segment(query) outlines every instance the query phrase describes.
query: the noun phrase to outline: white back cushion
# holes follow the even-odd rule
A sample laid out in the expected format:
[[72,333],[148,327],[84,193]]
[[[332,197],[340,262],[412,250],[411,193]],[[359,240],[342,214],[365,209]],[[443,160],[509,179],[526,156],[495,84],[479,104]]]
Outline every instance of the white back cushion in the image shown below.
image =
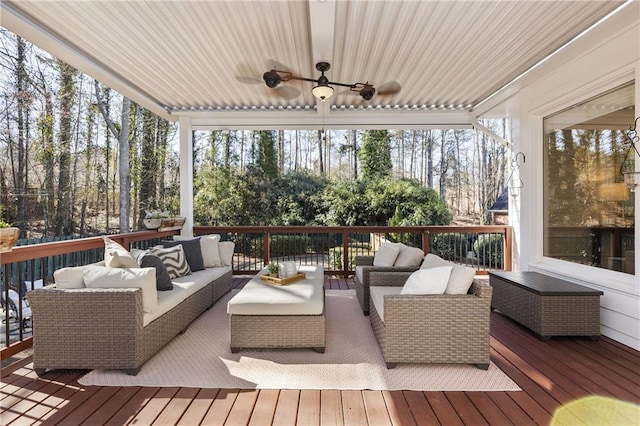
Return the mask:
[[373,266],[384,267],[388,267],[393,266],[399,254],[400,250],[399,244],[386,242],[382,244],[374,255]]
[[400,251],[395,261],[394,266],[403,267],[419,267],[424,257],[424,253],[422,249],[405,245],[405,244],[400,243]]
[[156,273],[155,268],[111,268],[99,266],[89,265],[84,267],[83,272],[84,284],[89,288],[141,288],[142,294],[143,308],[144,312],[153,312],[157,307]]
[[117,268],[136,268],[139,266],[136,261],[125,248],[116,242],[105,236],[103,238],[105,245],[104,259],[106,267]]
[[476,271],[475,269],[459,265],[455,265],[452,270],[449,282],[445,291],[445,294],[467,294],[469,289],[473,282]]
[[83,271],[85,267],[66,267],[56,270],[53,275],[55,283],[57,288],[66,289],[72,289],[83,288],[85,287],[83,275]]
[[224,241],[218,243],[218,247],[222,266],[232,266],[232,263],[235,245],[232,241]]
[[[220,257],[219,249],[220,235],[218,234],[212,234],[200,236],[200,243],[203,261],[205,268],[223,266]],[[175,241],[189,240],[193,238],[176,235],[172,236]]]
[[440,267],[425,269],[420,269],[411,274],[402,289],[401,294],[412,294],[416,295],[435,294],[444,294],[446,288],[448,283],[452,268],[451,266],[440,266]]

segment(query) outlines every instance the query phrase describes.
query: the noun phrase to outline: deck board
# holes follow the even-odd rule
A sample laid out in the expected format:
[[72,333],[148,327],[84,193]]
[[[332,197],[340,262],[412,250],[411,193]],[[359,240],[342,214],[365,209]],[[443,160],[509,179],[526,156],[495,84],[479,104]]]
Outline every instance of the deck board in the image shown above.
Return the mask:
[[[554,338],[544,343],[524,327],[495,312],[491,316],[491,360],[515,381],[524,391],[494,392],[448,392],[301,390],[262,390],[171,388],[130,388],[82,386],[77,381],[86,371],[64,370],[51,372],[39,379],[33,371],[30,359],[22,360],[2,370],[0,413],[3,425],[52,424],[162,425],[166,424],[267,425],[325,425],[360,424],[379,425],[548,424],[554,411],[564,403],[585,395],[604,395],[640,404],[640,352],[605,337],[596,342],[581,338]],[[352,280],[326,279],[326,288],[338,289],[353,288]],[[248,278],[235,277],[233,283],[236,288],[242,287]],[[575,412],[572,419],[577,422],[584,420]]]
[[300,390],[295,390],[286,389],[280,391],[274,415],[273,423],[277,425],[286,426],[291,426],[296,424],[298,411],[298,407],[300,396]]

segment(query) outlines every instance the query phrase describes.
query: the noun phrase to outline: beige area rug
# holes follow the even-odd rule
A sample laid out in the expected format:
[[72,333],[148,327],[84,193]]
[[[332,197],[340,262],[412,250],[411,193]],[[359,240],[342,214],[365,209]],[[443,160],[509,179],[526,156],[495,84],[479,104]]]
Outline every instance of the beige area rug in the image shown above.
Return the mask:
[[179,387],[258,389],[414,390],[435,391],[508,391],[521,389],[492,362],[488,371],[481,370],[472,365],[454,365],[400,364],[395,369],[387,370],[370,325],[369,318],[362,315],[354,290],[326,290],[327,343],[325,353],[316,353],[310,349],[250,350],[232,354],[229,348],[228,316],[226,312],[227,302],[235,293],[228,294],[189,326],[185,333],[178,336],[144,365],[137,376],[130,376],[120,371],[93,370],[79,380],[82,385],[119,386]]

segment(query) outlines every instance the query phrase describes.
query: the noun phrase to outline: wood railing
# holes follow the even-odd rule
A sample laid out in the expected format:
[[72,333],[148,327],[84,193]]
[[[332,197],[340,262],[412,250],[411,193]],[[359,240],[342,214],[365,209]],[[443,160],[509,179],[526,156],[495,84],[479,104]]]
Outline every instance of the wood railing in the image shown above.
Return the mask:
[[[355,255],[373,255],[382,240],[401,241],[413,246],[422,248],[425,253],[434,253],[454,262],[474,267],[480,273],[486,273],[491,270],[512,270],[512,231],[510,226],[418,226],[404,227],[368,226],[348,227],[268,226],[238,226],[232,227],[198,226],[193,229],[195,235],[220,234],[222,239],[234,241],[233,274],[255,274],[271,261],[293,260],[300,264],[324,264],[326,274],[348,276],[353,274]],[[0,343],[2,360],[32,346],[31,330],[27,313],[29,309],[24,297],[27,292],[39,286],[51,283],[53,272],[61,267],[85,265],[104,259],[104,244],[102,236],[14,247],[11,252],[0,253],[1,308],[4,325]],[[146,248],[172,236],[179,231],[140,231],[108,236],[127,248]],[[12,302],[10,295],[17,296]]]
[[353,258],[358,255],[373,255],[381,240],[401,241],[413,246],[422,248],[425,253],[434,253],[454,262],[475,267],[481,274],[493,270],[512,270],[512,229],[508,226],[495,226],[402,226],[398,227],[376,226],[356,226],[352,227],[332,226],[328,227],[288,226],[194,226],[194,235],[220,234],[223,240],[229,240],[235,242],[235,251],[232,265],[234,274],[255,274],[270,262],[291,260],[301,264],[323,264],[326,274],[348,276],[354,273]]

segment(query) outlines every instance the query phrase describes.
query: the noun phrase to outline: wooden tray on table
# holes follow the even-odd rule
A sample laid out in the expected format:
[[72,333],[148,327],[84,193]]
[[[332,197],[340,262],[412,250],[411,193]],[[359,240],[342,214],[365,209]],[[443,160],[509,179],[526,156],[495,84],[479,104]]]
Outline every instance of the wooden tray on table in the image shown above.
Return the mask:
[[285,285],[301,280],[305,278],[305,273],[299,273],[289,277],[284,278],[280,278],[274,277],[267,275],[260,275],[260,279],[271,284],[280,285]]

